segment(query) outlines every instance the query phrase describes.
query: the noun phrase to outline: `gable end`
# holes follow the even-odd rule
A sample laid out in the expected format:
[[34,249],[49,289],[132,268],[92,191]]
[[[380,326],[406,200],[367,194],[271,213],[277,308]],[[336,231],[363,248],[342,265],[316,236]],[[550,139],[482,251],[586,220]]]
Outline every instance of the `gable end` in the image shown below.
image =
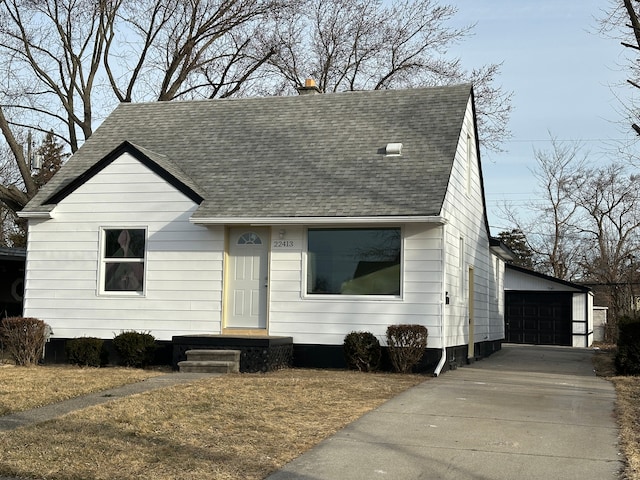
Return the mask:
[[200,194],[170,173],[138,148],[129,142],[125,141],[87,170],[72,181],[62,189],[46,199],[42,204],[57,204],[113,162],[124,154],[130,154],[148,168],[164,180],[197,204],[201,204],[204,199]]
[[579,291],[586,293],[590,292],[592,289],[586,286],[578,284],[572,282],[547,275],[510,263],[506,263],[505,266],[507,270],[510,270],[541,279],[578,290]]

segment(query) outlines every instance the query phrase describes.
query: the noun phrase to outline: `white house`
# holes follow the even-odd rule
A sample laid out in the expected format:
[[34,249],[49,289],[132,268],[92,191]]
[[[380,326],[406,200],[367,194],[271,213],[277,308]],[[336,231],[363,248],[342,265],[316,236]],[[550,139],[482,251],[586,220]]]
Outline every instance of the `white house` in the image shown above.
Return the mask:
[[120,105],[19,215],[29,221],[24,307],[24,316],[41,318],[53,328],[53,343],[80,336],[95,336],[107,339],[124,330],[147,331],[167,343],[178,336],[223,335],[239,338],[289,338],[294,344],[294,360],[341,358],[344,335],[352,331],[371,331],[383,341],[389,324],[423,324],[429,329],[428,358],[437,373],[448,366],[494,352],[504,338],[503,293],[504,262],[489,237],[471,85],[432,88],[259,98]]

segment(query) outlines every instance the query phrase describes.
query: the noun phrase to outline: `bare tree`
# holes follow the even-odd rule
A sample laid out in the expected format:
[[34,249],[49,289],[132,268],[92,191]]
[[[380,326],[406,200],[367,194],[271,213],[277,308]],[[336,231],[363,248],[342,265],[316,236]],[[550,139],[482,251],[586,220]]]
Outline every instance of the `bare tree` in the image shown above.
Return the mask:
[[0,131],[9,147],[21,178],[22,188],[15,184],[0,185],[0,200],[13,211],[19,211],[37,191],[38,187],[32,177],[28,158],[26,158],[24,144],[16,133],[25,128],[37,131],[56,131],[59,138],[63,139],[74,152],[82,141],[91,135],[93,128],[93,91],[105,42],[100,20],[114,15],[110,2],[76,2],[72,0],[2,0],[0,4],[0,70],[4,85],[0,91]]
[[168,101],[180,98],[205,98],[226,97],[240,92],[269,58],[274,55],[278,47],[266,33],[276,21],[284,20],[288,11],[285,0],[164,0],[139,0],[126,2],[118,10],[121,22],[104,22],[107,37],[104,63],[111,87],[119,102],[146,100]]
[[622,163],[614,163],[604,167],[589,169],[585,174],[586,181],[583,188],[575,192],[575,198],[581,209],[580,224],[584,239],[581,250],[583,258],[581,263],[585,276],[584,280],[606,292],[611,314],[614,321],[620,316],[631,313],[634,284],[638,267],[637,260],[640,249],[640,194],[637,187],[639,178],[628,172],[628,168]]
[[503,210],[505,217],[521,231],[526,233],[526,240],[529,248],[534,254],[534,265],[537,270],[561,279],[574,280],[581,273],[579,268],[581,231],[577,224],[579,205],[574,197],[574,193],[582,189],[586,180],[585,173],[587,159],[579,144],[562,142],[551,136],[552,149],[548,151],[534,150],[536,165],[531,172],[537,183],[541,199],[522,212],[507,204]]
[[[41,130],[45,133],[53,127],[58,132],[63,125],[67,132],[63,135],[73,152],[77,149],[81,140],[89,137],[93,130],[93,91],[101,63],[105,42],[103,23],[114,21],[117,3],[107,1],[89,2],[78,2],[71,0],[3,0],[0,4],[0,15],[5,18],[0,31],[0,67],[7,83],[6,97],[12,101],[11,106],[24,112],[30,128]],[[43,127],[43,123],[48,124],[50,128]]]
[[535,151],[536,166],[532,173],[538,181],[540,192],[540,202],[523,212],[507,207],[504,214],[520,230],[526,233],[527,244],[534,253],[535,269],[559,278],[579,282],[592,287],[596,294],[596,299],[609,307],[609,339],[615,339],[616,323],[620,317],[634,312],[635,307],[633,302],[638,278],[640,253],[640,193],[637,188],[639,177],[630,173],[627,163],[615,162],[601,166],[591,166],[580,144],[561,142],[552,138],[552,151]]
[[[15,212],[2,203],[0,203],[0,246],[7,246],[11,247],[20,246],[24,246],[24,238]],[[16,168],[11,152],[8,147],[0,148],[0,184],[7,188],[12,187],[10,191],[22,192],[22,183],[20,175]]]
[[[610,7],[601,20],[601,32],[617,39],[626,50],[629,55],[627,66],[629,73],[628,84],[635,89],[640,89],[640,3],[629,0],[610,0]],[[640,136],[640,127],[638,117],[638,107],[630,100],[621,100],[624,115],[628,116],[629,120],[634,131]]]
[[6,207],[15,212],[21,210],[28,201],[36,193],[37,188],[31,176],[31,172],[23,149],[23,144],[16,136],[5,116],[2,108],[0,105],[0,129],[10,150],[12,157],[15,161],[15,168],[11,171],[17,170],[21,175],[20,181],[6,180],[0,185],[0,199]]
[[116,103],[137,100],[170,100],[178,98],[226,96],[239,93],[242,87],[275,51],[275,45],[265,43],[266,35],[254,35],[259,27],[265,27],[280,16],[282,2],[278,0],[104,0],[89,2],[70,0],[0,0],[0,131],[10,148],[22,179],[22,189],[14,185],[0,186],[0,201],[14,211],[20,210],[37,191],[38,187],[32,178],[23,144],[16,135],[17,129],[26,128],[45,133],[52,131],[74,152],[93,132],[95,120],[105,115]]
[[305,79],[310,77],[315,80],[319,89],[325,92],[417,87],[466,82],[474,83],[482,143],[485,148],[498,149],[499,143],[508,136],[507,122],[511,111],[511,94],[494,85],[501,66],[494,64],[469,72],[462,71],[459,59],[446,57],[448,48],[464,39],[472,27],[454,29],[447,26],[447,22],[455,15],[456,9],[451,6],[443,6],[432,0],[399,0],[388,3],[368,0],[354,0],[347,2],[340,0],[307,0],[291,23],[278,25],[278,34],[282,48],[269,61],[282,75],[281,91],[292,90],[304,85]]
[[0,186],[0,202],[17,212],[36,194],[39,185],[33,181],[19,132],[23,129],[45,133],[51,132],[73,152],[91,135],[97,122],[119,102],[147,101],[289,93],[307,77],[316,77],[324,91],[410,87],[474,81],[483,146],[491,148],[507,135],[506,123],[511,108],[510,95],[493,86],[500,67],[494,64],[472,72],[463,72],[457,59],[446,59],[447,47],[463,39],[469,29],[450,29],[446,24],[456,9],[438,4],[433,0],[399,0],[386,7],[381,1],[347,0],[113,0],[0,0],[0,131],[11,150],[22,184]]

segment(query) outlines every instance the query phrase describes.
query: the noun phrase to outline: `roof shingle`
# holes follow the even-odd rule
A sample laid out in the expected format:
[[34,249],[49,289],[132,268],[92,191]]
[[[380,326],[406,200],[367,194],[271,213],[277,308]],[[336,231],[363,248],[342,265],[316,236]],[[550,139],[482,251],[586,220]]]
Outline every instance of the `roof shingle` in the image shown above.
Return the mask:
[[[193,217],[337,217],[439,215],[442,206],[471,89],[470,85],[418,89],[354,92],[334,94],[134,104],[121,104],[26,207],[25,211],[38,212],[53,197],[124,142],[130,142],[205,198]],[[384,156],[385,145],[394,142],[403,143],[402,156]]]

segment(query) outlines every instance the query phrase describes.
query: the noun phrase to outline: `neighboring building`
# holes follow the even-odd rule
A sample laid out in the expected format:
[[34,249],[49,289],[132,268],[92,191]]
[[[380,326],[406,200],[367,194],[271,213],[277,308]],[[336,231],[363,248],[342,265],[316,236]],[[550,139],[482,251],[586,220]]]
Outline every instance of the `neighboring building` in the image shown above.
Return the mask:
[[606,338],[606,331],[608,323],[607,321],[608,307],[594,306],[593,309],[593,319],[594,331],[593,342],[604,342]]
[[18,316],[22,315],[22,308],[26,253],[25,249],[0,247],[0,319],[13,316]]
[[508,263],[505,275],[505,341],[511,343],[584,347],[590,346],[594,341],[593,296],[591,290],[587,287],[538,273]]
[[158,340],[170,341],[178,336],[231,334],[234,338],[291,337],[297,364],[338,365],[342,360],[342,339],[351,331],[370,331],[383,340],[389,324],[423,324],[429,329],[428,360],[437,373],[451,363],[462,363],[500,348],[504,333],[502,292],[504,264],[497,242],[492,255],[487,221],[472,88],[464,85],[421,89],[355,92],[337,94],[120,105],[19,215],[29,220],[25,314],[48,322],[54,331],[53,341],[82,336],[109,338],[124,330],[150,331]]

